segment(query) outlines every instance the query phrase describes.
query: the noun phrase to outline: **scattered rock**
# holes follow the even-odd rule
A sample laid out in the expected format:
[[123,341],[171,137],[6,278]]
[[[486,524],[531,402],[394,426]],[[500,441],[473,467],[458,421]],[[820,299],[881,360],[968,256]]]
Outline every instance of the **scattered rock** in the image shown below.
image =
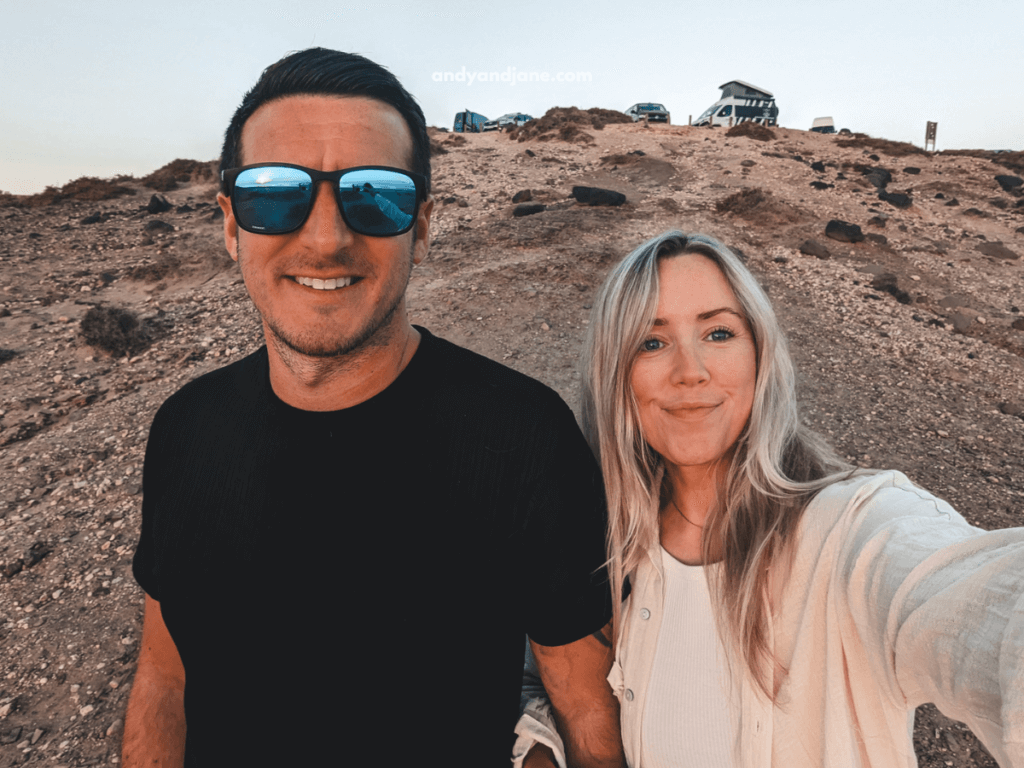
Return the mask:
[[96,213],[85,217],[80,220],[81,225],[89,225],[93,224],[98,223],[102,221],[102,217],[100,213]]
[[945,195],[940,192],[935,195],[934,199],[945,199]]
[[524,189],[516,193],[512,198],[512,203],[521,203],[530,202],[532,199],[532,192],[528,189]]
[[880,190],[884,190],[887,185],[891,182],[892,178],[891,172],[883,168],[877,167],[866,167],[863,172],[866,179]]
[[827,189],[834,188],[834,184],[831,184],[819,181],[814,181],[810,183],[811,188],[812,187],[819,190],[823,190]]
[[748,159],[741,161],[740,165],[745,168],[749,168],[755,166],[756,162],[752,160]]
[[812,171],[813,170],[820,173],[825,173],[825,167],[824,163],[820,161],[817,161],[811,164]]
[[826,236],[834,240],[842,242],[854,243],[863,241],[865,238],[860,226],[839,220],[834,219],[828,222],[825,232]]
[[0,364],[8,361],[12,359],[17,355],[16,351],[9,349],[0,348]]
[[911,303],[911,299],[909,295],[898,287],[898,279],[896,275],[892,273],[883,273],[878,275],[871,281],[870,286],[876,290],[888,293],[894,297],[900,304],[907,304]]
[[913,201],[910,195],[899,193],[888,193],[884,189],[879,192],[879,199],[890,204],[899,209],[906,209],[911,207]]
[[889,240],[883,235],[875,233],[869,233],[865,235],[865,236],[868,241],[873,242],[880,245],[887,245]]
[[949,316],[948,321],[952,324],[954,331],[961,334],[966,332],[975,320],[974,316],[965,314],[960,312],[955,312]]
[[618,206],[626,203],[626,197],[624,194],[611,190],[593,187],[579,186],[573,186],[571,195],[577,202],[593,206]]
[[1011,327],[1014,329],[1024,331],[1024,317],[1015,319],[1011,324]]
[[171,210],[173,206],[163,195],[157,194],[153,194],[146,206],[146,210],[151,214],[156,214],[166,212]]
[[921,173],[921,169],[917,167],[909,167],[905,167],[902,172],[912,175],[917,175]]
[[147,222],[144,227],[144,231],[149,232],[162,232],[167,233],[175,231],[174,226],[169,223],[159,219],[152,219]]
[[513,212],[513,217],[521,217],[536,214],[546,210],[546,206],[543,204],[536,203],[532,204],[523,204],[517,205]]
[[827,248],[816,240],[808,239],[803,242],[799,247],[799,251],[804,254],[812,256],[823,260],[831,258],[831,254]]
[[988,256],[1008,260],[1017,260],[1021,256],[1001,243],[992,241],[987,241],[976,245],[976,251]]
[[887,220],[884,216],[872,216],[867,222],[868,225],[884,228],[886,226]]
[[999,410],[1003,413],[1007,415],[1024,417],[1024,404],[1017,402],[1003,402],[999,404]]
[[980,218],[988,218],[989,214],[975,207],[970,207],[972,208],[965,209],[963,213],[965,215]]
[[947,207],[952,207],[960,205],[958,199],[954,197],[944,204]]
[[1005,192],[1010,192],[1024,185],[1024,179],[1018,176],[1010,175],[995,175],[995,180]]

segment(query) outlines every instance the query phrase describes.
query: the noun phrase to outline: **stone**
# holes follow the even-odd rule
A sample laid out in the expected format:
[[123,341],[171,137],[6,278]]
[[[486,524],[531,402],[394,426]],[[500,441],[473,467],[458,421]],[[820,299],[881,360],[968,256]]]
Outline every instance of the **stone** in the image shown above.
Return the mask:
[[812,256],[823,260],[831,258],[831,254],[827,248],[816,240],[809,239],[800,244],[799,251],[804,254]]
[[152,214],[156,214],[166,212],[171,210],[173,206],[171,204],[164,196],[157,194],[153,194],[145,209]]
[[995,175],[995,180],[1005,192],[1010,192],[1015,189],[1024,185],[1024,179],[1018,176],[1012,175]]
[[971,301],[968,296],[960,294],[952,294],[945,297],[939,301],[939,306],[946,309],[953,308],[966,307],[970,306]]
[[917,175],[921,173],[921,169],[917,167],[907,167],[903,169],[903,172],[912,175]]
[[952,207],[960,205],[958,199],[954,197],[944,204],[947,207]]
[[173,232],[175,228],[169,223],[159,219],[155,219],[148,221],[145,225],[144,230],[148,232]]
[[811,165],[812,170],[821,173],[825,172],[825,168],[824,163],[820,161],[813,162]]
[[513,211],[513,217],[521,217],[536,214],[546,210],[546,206],[543,204],[519,204]]
[[98,223],[102,220],[101,214],[98,213],[85,217],[80,220],[80,223],[84,225],[89,225],[93,224]]
[[880,245],[887,245],[889,240],[883,235],[875,233],[869,233],[865,236],[868,241],[873,242]]
[[810,182],[810,186],[816,189],[821,190],[829,189],[834,187],[835,185],[819,181]]
[[966,209],[963,213],[964,215],[981,218],[987,218],[988,214],[981,210],[974,207]]
[[1021,256],[1000,242],[987,241],[987,242],[980,243],[976,246],[976,250],[985,255],[1006,260],[1017,260]]
[[888,293],[894,297],[900,304],[907,304],[911,303],[911,299],[909,295],[898,287],[898,279],[895,274],[886,272],[878,275],[871,281],[870,286],[876,290]]
[[756,165],[755,161],[747,159],[748,160],[743,160],[740,164],[743,168],[748,168],[752,167]]
[[940,192],[936,194],[934,199],[945,199],[945,195]]
[[961,334],[966,332],[973,323],[975,319],[973,315],[970,315],[959,312],[955,312],[949,316],[948,321],[952,324],[954,331]]
[[874,216],[868,220],[867,224],[873,226],[884,228],[886,225],[886,218],[882,216]]
[[530,202],[532,199],[532,192],[528,189],[524,189],[516,193],[512,198],[512,203],[521,203]]
[[1016,330],[1024,331],[1024,316],[1016,319],[1011,323],[1011,327]]
[[883,168],[875,167],[868,167],[864,172],[865,178],[880,190],[884,190],[887,185],[891,182],[892,178],[891,172]]
[[906,209],[911,207],[913,201],[910,195],[899,193],[888,193],[884,189],[879,192],[879,199],[890,204],[899,209]]
[[600,188],[581,186],[574,186],[571,195],[577,202],[594,206],[618,206],[626,203],[626,196],[621,193],[611,190]]
[[32,745],[36,744],[45,732],[45,729],[36,728],[30,738],[30,744]]
[[863,241],[865,239],[860,226],[839,220],[832,219],[828,222],[825,232],[826,236],[832,239],[842,242],[854,243]]
[[[22,726],[12,726],[11,728],[0,731],[0,744],[10,744],[16,742],[20,736],[22,731]],[[0,711],[5,715],[10,711],[10,704],[7,704],[0,708]]]

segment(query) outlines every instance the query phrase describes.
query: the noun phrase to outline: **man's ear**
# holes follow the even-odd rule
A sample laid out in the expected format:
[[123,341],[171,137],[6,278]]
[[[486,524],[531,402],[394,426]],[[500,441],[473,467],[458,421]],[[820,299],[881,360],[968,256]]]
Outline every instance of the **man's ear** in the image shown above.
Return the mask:
[[414,230],[413,263],[420,264],[426,256],[429,249],[430,241],[429,225],[434,205],[434,197],[430,195],[420,204]]
[[217,201],[224,215],[224,236],[226,249],[233,260],[237,261],[238,230],[238,226],[234,217],[230,199],[222,193],[217,194]]

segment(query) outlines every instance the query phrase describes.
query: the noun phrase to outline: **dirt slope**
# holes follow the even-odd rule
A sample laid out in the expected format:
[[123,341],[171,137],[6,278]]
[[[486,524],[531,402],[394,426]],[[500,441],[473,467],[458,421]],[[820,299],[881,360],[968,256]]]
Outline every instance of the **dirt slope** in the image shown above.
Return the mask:
[[[414,322],[548,383],[577,405],[575,364],[594,292],[611,264],[645,239],[671,228],[713,234],[743,253],[772,295],[798,362],[805,418],[859,465],[898,468],[985,528],[1024,525],[1024,265],[1024,208],[1013,188],[1005,192],[994,177],[1012,173],[988,156],[900,154],[890,143],[865,144],[781,128],[770,141],[687,127],[612,124],[517,141],[501,133],[433,138],[446,152],[434,157],[436,209],[430,257],[415,270],[408,300]],[[174,207],[159,214],[145,210],[153,190],[119,179],[137,193],[96,201],[68,197],[34,208],[2,195],[0,211],[0,765],[114,765],[138,647],[142,596],[129,571],[139,525],[140,477],[148,424],[163,399],[189,379],[250,353],[262,343],[258,321],[235,267],[223,250],[212,187],[201,176],[163,193]],[[925,707],[919,712],[915,743],[922,766],[989,766],[994,764],[966,728]],[[132,310],[140,323],[120,326],[115,315],[91,315],[92,339],[119,339],[131,356],[113,357],[85,342],[81,321],[96,306]],[[627,196],[621,207],[580,206],[569,196],[574,185],[605,187]],[[867,239],[842,243],[824,235],[832,219],[860,226]],[[545,211],[515,218],[512,196],[526,189]]]

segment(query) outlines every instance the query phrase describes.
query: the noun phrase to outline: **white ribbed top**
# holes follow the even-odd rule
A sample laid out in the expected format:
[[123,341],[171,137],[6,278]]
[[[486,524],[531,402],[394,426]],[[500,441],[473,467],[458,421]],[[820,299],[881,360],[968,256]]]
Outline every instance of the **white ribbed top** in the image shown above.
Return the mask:
[[730,703],[729,677],[723,649],[715,627],[710,596],[703,566],[686,566],[661,547],[665,590],[664,609],[643,717],[642,731],[643,753],[649,760],[642,768],[732,768],[738,735],[738,701]]

